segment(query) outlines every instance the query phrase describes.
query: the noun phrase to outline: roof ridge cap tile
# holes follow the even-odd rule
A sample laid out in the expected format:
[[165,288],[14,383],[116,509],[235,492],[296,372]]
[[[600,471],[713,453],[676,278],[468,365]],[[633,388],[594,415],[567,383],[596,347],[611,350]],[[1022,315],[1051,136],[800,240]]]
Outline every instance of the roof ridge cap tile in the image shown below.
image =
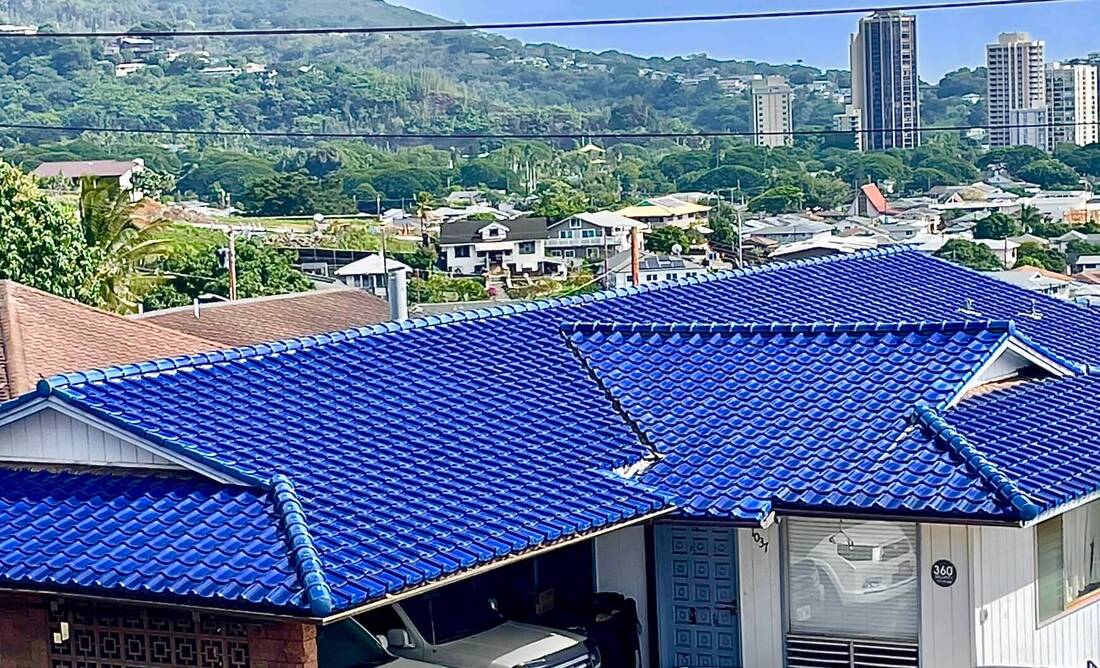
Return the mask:
[[770,322],[704,323],[657,323],[653,322],[623,323],[579,322],[562,324],[561,329],[565,334],[610,333],[696,334],[729,333],[764,334],[835,333],[909,333],[975,331],[1014,333],[1015,327],[1011,320],[978,320],[850,322]]
[[303,506],[290,479],[284,475],[278,474],[270,479],[270,488],[277,511],[282,522],[286,540],[291,552],[290,556],[301,584],[304,589],[311,613],[320,617],[330,615],[334,608],[331,590],[325,579],[321,560],[309,530]]
[[158,359],[145,362],[56,375],[38,382],[37,392],[45,397],[53,389],[96,382],[138,377],[146,374],[187,369],[205,365],[306,349],[335,342],[352,340],[367,336],[416,329],[454,322],[473,321],[565,306],[588,303],[670,288],[714,282],[743,276],[769,273],[789,268],[812,266],[906,253],[919,253],[913,249],[899,245],[865,250],[847,255],[826,256],[731,270],[641,286],[612,289],[589,294],[545,299],[515,304],[505,303],[493,307],[442,315],[435,314],[399,322],[390,322],[322,334],[286,339],[265,344],[229,348],[212,352]]
[[1079,375],[1095,375],[1098,369],[1094,369],[1087,363],[1083,363],[1072,360],[1058,353],[1039,343],[1031,337],[1019,331],[1013,320],[1013,326],[1010,332],[1010,336],[1020,343],[1029,348],[1033,351],[1070,370]]
[[1020,489],[1018,485],[1002,472],[932,407],[922,405],[914,408],[913,419],[931,432],[934,438],[940,440],[952,451],[959,456],[984,480],[988,483],[1016,509],[1022,522],[1027,522],[1034,519],[1042,512],[1042,508],[1036,504]]

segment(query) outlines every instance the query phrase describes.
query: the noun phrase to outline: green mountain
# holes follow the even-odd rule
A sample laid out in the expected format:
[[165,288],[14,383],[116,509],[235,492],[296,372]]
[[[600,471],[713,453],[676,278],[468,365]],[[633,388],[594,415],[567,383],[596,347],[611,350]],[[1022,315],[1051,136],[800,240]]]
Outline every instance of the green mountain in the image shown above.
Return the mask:
[[[533,45],[477,31],[336,36],[161,39],[152,53],[135,53],[107,40],[0,39],[0,122],[194,129],[307,130],[366,132],[470,132],[487,131],[558,132],[750,130],[749,98],[738,78],[753,74],[782,74],[799,84],[825,78],[846,86],[847,73],[800,66],[716,60],[705,57],[643,58],[617,52],[590,53],[548,44]],[[0,0],[0,23],[33,24],[49,29],[160,29],[322,26],[389,26],[443,23],[442,19],[376,0],[248,0],[69,0],[55,3],[36,0]],[[797,126],[826,126],[840,106],[831,94],[800,90],[795,100]],[[40,141],[50,137],[26,131],[0,141]],[[133,71],[119,78],[116,67],[134,63]]]

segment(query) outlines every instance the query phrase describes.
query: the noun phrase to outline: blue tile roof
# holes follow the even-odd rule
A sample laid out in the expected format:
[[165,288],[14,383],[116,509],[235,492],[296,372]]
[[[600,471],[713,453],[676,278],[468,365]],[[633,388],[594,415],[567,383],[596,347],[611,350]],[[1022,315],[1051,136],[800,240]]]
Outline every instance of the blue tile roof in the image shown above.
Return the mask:
[[677,494],[682,512],[692,516],[761,522],[775,509],[804,507],[898,514],[988,517],[1002,515],[1007,505],[970,461],[955,451],[931,446],[928,439],[902,452],[915,406],[943,407],[958,397],[968,383],[1014,333],[1007,322],[950,322],[946,323],[707,325],[578,325],[565,328],[570,341],[600,383],[662,456],[641,478],[641,482]]
[[224,485],[194,478],[127,475],[103,475],[0,469],[0,579],[13,586],[45,585],[63,591],[78,589],[133,595],[156,599],[168,596],[225,604],[249,603],[259,607],[306,606],[300,583],[289,555],[288,536],[280,514],[267,490]]
[[968,443],[982,454],[991,468],[1011,481],[1023,498],[1034,506],[1032,513],[1045,513],[1074,501],[1100,492],[1100,375],[1061,379],[1051,379],[1026,383],[974,397],[943,415],[943,419]]
[[[285,494],[279,504],[284,523],[302,529],[292,550],[296,591],[273,589],[264,602],[298,610],[331,608],[338,611],[509,556],[668,508],[664,495],[608,473],[649,454],[648,435],[624,419],[563,338],[562,325],[575,322],[802,322],[1018,320],[1018,330],[1057,357],[1100,364],[1100,315],[913,252],[879,251],[689,280],[673,286],[647,287],[378,326],[285,342],[70,375],[41,382],[39,391],[259,490],[286,475],[301,507]],[[1011,503],[957,455],[935,443],[912,443],[913,450],[888,452],[879,462],[883,481],[919,471],[941,475],[948,490],[937,494],[920,487],[915,494],[885,482],[868,500],[838,488],[800,490],[802,496],[777,498],[775,505],[822,502],[906,509],[914,500],[948,514],[975,516],[1012,512]],[[967,370],[937,367],[930,352],[919,389],[904,389],[904,399],[943,394],[932,375],[950,385]],[[965,349],[964,367],[999,333],[994,326],[975,335]],[[35,575],[49,585],[51,572]],[[890,361],[867,358],[872,366]]]

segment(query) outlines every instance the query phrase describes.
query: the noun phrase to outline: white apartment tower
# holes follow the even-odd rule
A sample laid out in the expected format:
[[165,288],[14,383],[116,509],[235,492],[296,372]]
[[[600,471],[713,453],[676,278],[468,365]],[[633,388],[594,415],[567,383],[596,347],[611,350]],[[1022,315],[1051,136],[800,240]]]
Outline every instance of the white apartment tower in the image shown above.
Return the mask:
[[1100,141],[1098,106],[1098,67],[1091,64],[1066,64],[1054,62],[1046,65],[1046,93],[1049,129],[1048,137],[1051,150],[1060,144],[1074,144],[1082,146]]
[[861,111],[853,105],[846,105],[844,112],[837,114],[833,116],[833,130],[838,132],[853,133],[855,146],[853,147],[858,151],[862,151],[864,146],[862,130],[862,118]]
[[787,80],[780,76],[768,76],[752,82],[754,145],[775,147],[793,145],[792,122],[792,89]]
[[920,145],[920,113],[919,82],[917,70],[917,47],[916,16],[896,11],[880,11],[860,20],[858,32],[851,38],[851,51],[853,106],[860,110],[864,135],[863,148],[874,150],[897,148],[912,148]]
[[1008,127],[1023,118],[1034,119],[1042,116],[1046,105],[1046,93],[1044,67],[1045,42],[1032,39],[1028,33],[1001,33],[996,43],[987,45],[987,59],[988,77],[987,98],[990,145],[994,147],[1016,145],[1039,134],[1025,131],[1031,128],[1021,128],[1016,131]]

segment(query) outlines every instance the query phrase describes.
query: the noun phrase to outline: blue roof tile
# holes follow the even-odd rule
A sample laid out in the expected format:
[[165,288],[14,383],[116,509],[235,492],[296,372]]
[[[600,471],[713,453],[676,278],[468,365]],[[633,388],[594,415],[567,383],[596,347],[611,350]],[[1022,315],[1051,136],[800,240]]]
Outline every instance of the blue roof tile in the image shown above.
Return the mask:
[[[957,322],[949,323],[898,323],[723,325],[617,325],[581,324],[565,327],[570,342],[630,421],[650,438],[661,457],[640,480],[676,496],[686,515],[761,523],[773,509],[813,508],[897,514],[1009,517],[1009,497],[976,468],[976,462],[958,449],[938,448],[932,439],[907,439],[914,406],[942,407],[958,397],[968,382],[1011,336],[1012,326],[1005,322]],[[981,504],[959,504],[961,492],[977,487],[986,491]]]
[[[606,472],[635,462],[660,441],[677,436],[657,424],[644,431],[625,421],[562,337],[561,326],[574,322],[877,322],[1017,319],[1019,331],[1054,356],[1100,364],[1100,314],[1032,293],[914,252],[878,251],[709,277],[669,286],[647,287],[493,309],[500,314],[463,313],[127,367],[71,374],[40,383],[39,394],[52,396],[259,490],[278,474],[292,480],[334,609],[340,610],[493,560],[667,507],[662,495]],[[930,438],[883,453],[857,488],[850,472],[858,460],[845,451],[831,460],[814,457],[817,438],[855,447],[869,438],[893,438],[904,408],[921,399],[939,402],[972,367],[996,331],[987,330],[964,342],[944,342],[945,334],[926,334],[921,367],[873,345],[849,369],[827,354],[802,360],[809,371],[791,379],[790,388],[821,393],[819,405],[777,403],[745,417],[741,406],[753,399],[744,384],[785,368],[775,360],[730,372],[728,386],[704,382],[709,392],[729,394],[729,404],[684,407],[691,419],[744,420],[744,429],[770,438],[793,434],[800,463],[771,450],[763,438],[720,460],[691,453],[661,463],[676,475],[702,486],[709,477],[735,486],[730,467],[750,472],[779,494],[775,504],[815,501],[908,511],[914,500],[907,490],[930,470],[942,479],[935,509],[971,516],[1008,512],[994,490]],[[877,369],[908,369],[916,375],[842,389],[830,386]],[[293,592],[264,588],[265,601],[301,610],[324,598],[307,599],[300,587]],[[218,574],[199,586],[167,586],[165,591],[255,591]],[[52,570],[29,554],[10,568],[24,567],[21,582],[51,583]],[[719,502],[724,510],[759,518],[767,501],[728,497]],[[774,346],[779,339],[837,336],[821,324],[819,332],[741,335]],[[153,554],[173,549],[166,526],[142,548]],[[668,400],[683,403],[693,392],[685,375]],[[845,335],[855,339],[906,338],[872,330]],[[202,514],[177,519],[184,534],[202,523]],[[936,351],[953,345],[960,357],[942,360]],[[298,584],[300,568],[282,557],[290,574]],[[693,359],[703,377],[717,370]],[[882,420],[871,404],[899,418]]]

